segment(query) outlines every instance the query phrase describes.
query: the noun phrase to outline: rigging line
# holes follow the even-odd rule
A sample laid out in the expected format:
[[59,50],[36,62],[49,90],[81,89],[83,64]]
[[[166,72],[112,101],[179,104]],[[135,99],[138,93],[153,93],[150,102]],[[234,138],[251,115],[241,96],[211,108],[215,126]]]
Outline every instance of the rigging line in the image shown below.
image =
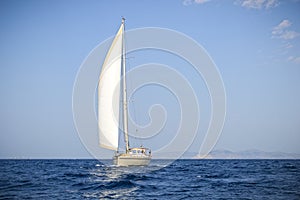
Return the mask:
[[[138,140],[139,145],[142,145],[143,147],[143,141],[140,136],[139,138],[138,136],[139,132],[138,127],[139,124],[137,114],[136,103],[135,105],[136,98],[134,97],[134,93],[131,97],[130,95],[130,99],[128,103],[130,103],[132,107],[133,115],[133,124],[136,138],[135,136],[134,138]],[[131,71],[133,69],[130,62],[130,59],[132,59],[135,57],[127,57],[127,53],[125,53],[127,67],[128,71]],[[132,85],[132,80],[130,77],[127,81],[128,87],[132,92],[133,83]],[[124,40],[126,47],[127,45],[127,41],[125,37]]]
[[[133,124],[135,131],[135,137],[133,138],[137,139],[138,143],[143,146],[143,141],[140,136],[139,138],[138,136],[139,132],[138,129],[138,125],[139,125],[137,117],[135,102],[135,98],[133,96],[132,100],[131,97],[128,102],[128,108],[130,103],[132,105],[133,115]],[[135,57],[127,57],[127,52],[124,52],[124,58],[125,56],[127,70],[128,72],[132,69],[133,69],[130,62],[130,59],[132,59]],[[129,78],[131,77],[127,77],[127,89],[128,91],[128,87],[132,92],[132,79]],[[124,34],[124,45],[127,46],[126,34]],[[131,116],[130,114],[129,116]],[[130,109],[129,110],[130,112]],[[128,128],[129,130],[129,127]]]
[[[133,94],[129,101],[132,107],[133,114],[133,118],[134,122],[133,120],[134,129],[136,137],[134,137],[138,140],[139,144],[143,145],[142,142],[141,138],[139,137],[138,136],[139,131],[138,128],[138,124],[139,124],[137,115],[136,102],[135,104],[136,99],[134,95],[135,94]],[[130,61],[127,58],[127,63],[128,71],[130,71],[132,69]],[[128,81],[128,85],[131,90],[132,90],[132,79],[129,79]],[[132,56],[131,58],[133,58]]]

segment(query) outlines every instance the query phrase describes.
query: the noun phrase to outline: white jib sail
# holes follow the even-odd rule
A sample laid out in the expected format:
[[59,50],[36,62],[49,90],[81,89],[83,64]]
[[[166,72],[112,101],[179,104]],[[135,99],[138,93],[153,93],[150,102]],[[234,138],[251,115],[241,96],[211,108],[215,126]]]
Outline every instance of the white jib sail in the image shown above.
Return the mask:
[[101,71],[100,78],[98,86],[98,116],[99,142],[100,146],[109,149],[116,150],[118,149],[119,125],[119,118],[120,88],[121,68],[122,40],[123,28],[123,24],[122,24],[114,39],[110,48],[107,54]]

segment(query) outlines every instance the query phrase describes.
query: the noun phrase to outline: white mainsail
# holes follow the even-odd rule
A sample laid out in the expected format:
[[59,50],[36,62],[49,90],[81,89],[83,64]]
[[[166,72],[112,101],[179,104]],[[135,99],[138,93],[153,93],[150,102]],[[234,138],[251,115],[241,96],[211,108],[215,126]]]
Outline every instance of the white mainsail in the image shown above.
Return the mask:
[[122,57],[121,59],[122,51],[122,46],[123,22],[117,33],[107,54],[101,71],[100,78],[98,86],[98,120],[99,138],[99,142],[100,146],[109,149],[114,150],[118,150],[119,132],[119,117],[120,89],[121,67]]

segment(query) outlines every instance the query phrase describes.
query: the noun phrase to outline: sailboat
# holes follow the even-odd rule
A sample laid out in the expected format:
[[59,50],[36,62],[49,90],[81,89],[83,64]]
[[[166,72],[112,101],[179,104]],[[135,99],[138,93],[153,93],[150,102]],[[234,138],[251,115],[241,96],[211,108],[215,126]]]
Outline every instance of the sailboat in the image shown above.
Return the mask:
[[[98,85],[98,119],[99,141],[100,146],[107,149],[114,150],[115,152],[113,159],[114,164],[120,166],[144,166],[149,164],[152,156],[150,149],[142,146],[138,147],[130,147],[129,143],[128,128],[128,107],[126,83],[126,65],[125,36],[124,38],[125,30],[125,19],[122,17],[122,23],[115,37],[106,56],[102,67]],[[125,152],[120,152],[119,136],[123,132],[124,136],[125,144]],[[121,132],[119,124],[123,124],[122,130]],[[119,116],[123,114],[122,118]]]

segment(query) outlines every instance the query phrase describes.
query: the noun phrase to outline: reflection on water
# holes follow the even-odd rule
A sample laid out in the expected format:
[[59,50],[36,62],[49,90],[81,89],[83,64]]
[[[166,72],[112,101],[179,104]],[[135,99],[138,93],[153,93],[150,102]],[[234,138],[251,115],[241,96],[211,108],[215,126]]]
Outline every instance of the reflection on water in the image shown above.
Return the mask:
[[84,197],[91,198],[103,198],[107,197],[118,198],[128,196],[132,196],[137,189],[141,188],[133,182],[137,182],[141,181],[146,178],[145,173],[149,173],[149,172],[158,170],[168,165],[170,161],[168,160],[152,160],[148,166],[137,166],[121,167],[114,165],[107,165],[113,161],[109,160],[105,160],[100,163],[96,164],[94,168],[89,171],[90,176],[89,181],[94,183],[100,189],[95,191],[88,191],[83,194]]

